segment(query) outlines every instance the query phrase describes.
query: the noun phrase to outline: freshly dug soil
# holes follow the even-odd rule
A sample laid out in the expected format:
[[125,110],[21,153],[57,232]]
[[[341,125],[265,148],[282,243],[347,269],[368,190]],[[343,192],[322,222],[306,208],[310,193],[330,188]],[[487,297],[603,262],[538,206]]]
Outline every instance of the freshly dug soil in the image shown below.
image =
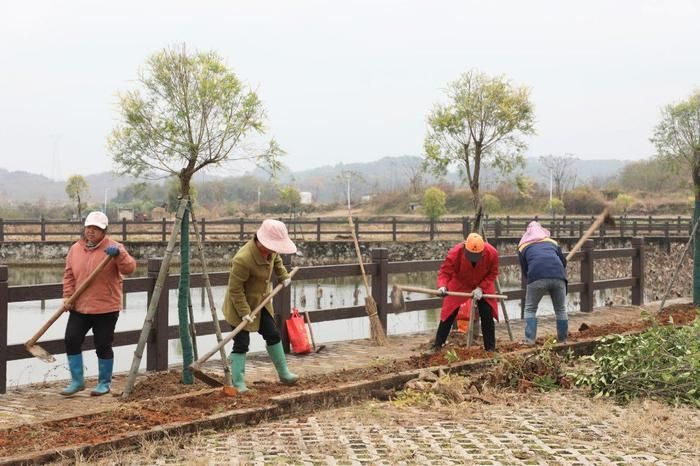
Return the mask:
[[[330,373],[304,377],[293,388],[271,382],[254,383],[249,392],[228,398],[220,391],[197,392],[209,387],[198,381],[191,385],[182,385],[180,371],[154,374],[143,378],[135,387],[130,399],[117,408],[108,411],[66,419],[26,425],[0,430],[0,457],[20,454],[81,444],[96,444],[114,436],[145,430],[157,426],[175,422],[195,421],[211,415],[237,409],[262,407],[273,404],[270,399],[281,394],[288,394],[307,389],[319,390],[336,388],[340,385],[361,380],[368,381],[399,372],[447,364],[446,353],[453,350],[461,361],[475,359],[490,358],[494,354],[485,352],[482,347],[450,345],[440,352],[391,361],[385,365],[338,371]],[[571,329],[569,340],[578,341],[609,334],[640,331],[651,325],[647,320],[628,324],[582,325],[582,330]],[[693,322],[697,314],[694,305],[671,305],[655,318],[661,324],[667,324],[672,320],[675,325]],[[524,349],[524,344],[514,343],[501,343],[498,350],[502,354]]]

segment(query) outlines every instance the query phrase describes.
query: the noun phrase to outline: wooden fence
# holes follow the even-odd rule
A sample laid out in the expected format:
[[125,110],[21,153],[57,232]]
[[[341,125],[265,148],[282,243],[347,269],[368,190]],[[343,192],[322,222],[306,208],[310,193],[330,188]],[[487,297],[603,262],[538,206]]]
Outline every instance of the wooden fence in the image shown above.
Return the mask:
[[[408,219],[393,217],[375,217],[371,218],[353,218],[357,236],[365,241],[393,241],[458,240],[465,237],[471,230],[473,217],[448,218],[434,221],[426,219]],[[579,238],[594,220],[594,216],[528,217],[487,217],[484,222],[485,234],[493,244],[498,244],[499,240],[518,238],[523,234],[528,223],[533,220],[538,220],[557,238]],[[640,236],[679,240],[687,239],[693,225],[690,217],[661,218],[657,217],[629,217],[617,216],[614,227],[602,225],[597,233],[600,238],[628,238]],[[45,220],[4,220],[0,218],[0,242],[74,241],[83,229],[80,222]],[[293,239],[309,241],[351,240],[347,218],[297,218],[291,219],[283,218]],[[128,221],[124,219],[112,223],[109,228],[111,236],[123,242],[132,241],[167,242],[174,222],[165,218],[157,221]],[[239,241],[251,238],[260,224],[260,219],[249,219],[207,220],[203,218],[198,221],[199,233],[203,241]]]
[[[593,240],[588,240],[580,251],[573,256],[572,261],[580,261],[580,276],[577,280],[571,277],[568,288],[569,293],[580,293],[580,310],[586,312],[591,311],[594,303],[594,291],[615,288],[630,288],[632,304],[639,305],[643,303],[644,285],[644,238],[633,238],[631,248],[595,250]],[[8,306],[11,303],[62,298],[62,287],[61,283],[34,285],[8,286],[8,267],[0,265],[0,393],[6,393],[7,371],[7,362],[31,358],[22,343],[8,344]],[[376,248],[371,251],[371,262],[365,265],[365,271],[371,278],[371,293],[377,303],[379,316],[386,330],[388,314],[404,311],[394,309],[388,299],[388,289],[391,282],[390,275],[412,272],[436,272],[441,264],[442,260],[389,262],[388,249]],[[170,325],[168,310],[170,305],[168,291],[178,287],[178,275],[169,275],[160,298],[157,314],[147,345],[146,370],[164,370],[168,368],[168,340],[179,338],[178,325]],[[301,268],[295,277],[297,281],[356,276],[361,274],[359,265],[332,265]],[[594,280],[594,264],[596,260],[620,257],[631,257],[630,275],[622,278],[599,280]],[[150,302],[162,259],[149,259],[147,277],[124,279],[124,293],[146,292]],[[314,311],[314,323],[366,317],[365,306],[352,306]],[[289,343],[284,322],[288,317],[291,306],[291,288],[285,288],[273,298],[277,321],[282,333],[285,350],[289,352]],[[440,297],[407,301],[405,311],[413,311],[438,308],[442,305]],[[114,346],[135,345],[138,341],[140,329],[115,333]],[[42,347],[52,354],[61,354],[65,351],[63,339],[39,342]],[[521,276],[521,289],[504,291],[509,300],[520,300],[522,313],[525,297],[525,278]],[[228,272],[210,273],[210,279],[213,286],[227,286]],[[196,335],[214,334],[213,322],[197,322]],[[500,256],[500,266],[518,266],[518,260],[516,255]],[[195,288],[203,286],[202,274],[192,274],[191,287]],[[93,336],[88,336],[83,346],[85,350],[94,349]],[[225,332],[232,329],[223,319],[220,323]],[[37,328],[42,324],[36,321]]]

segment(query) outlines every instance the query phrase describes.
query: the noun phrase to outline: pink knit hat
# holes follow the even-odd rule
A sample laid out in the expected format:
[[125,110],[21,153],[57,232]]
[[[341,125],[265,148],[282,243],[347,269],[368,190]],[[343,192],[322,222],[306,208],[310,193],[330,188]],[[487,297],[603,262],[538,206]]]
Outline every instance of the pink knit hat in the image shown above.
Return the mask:
[[266,219],[263,222],[257,232],[257,238],[264,247],[278,253],[287,254],[294,254],[298,249],[289,237],[287,229],[283,222],[271,219]]

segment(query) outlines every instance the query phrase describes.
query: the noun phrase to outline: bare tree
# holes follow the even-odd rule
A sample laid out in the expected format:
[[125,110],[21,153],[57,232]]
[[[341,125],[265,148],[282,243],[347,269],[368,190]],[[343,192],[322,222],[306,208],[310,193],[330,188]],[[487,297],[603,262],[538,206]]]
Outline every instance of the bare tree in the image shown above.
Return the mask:
[[411,160],[402,168],[409,182],[409,191],[413,194],[420,194],[424,179],[426,167],[422,160]]
[[567,153],[562,156],[549,155],[539,157],[540,162],[546,167],[551,175],[552,179],[554,196],[560,200],[566,191],[574,187],[576,180],[576,175],[572,168],[572,166],[576,159],[572,154]]

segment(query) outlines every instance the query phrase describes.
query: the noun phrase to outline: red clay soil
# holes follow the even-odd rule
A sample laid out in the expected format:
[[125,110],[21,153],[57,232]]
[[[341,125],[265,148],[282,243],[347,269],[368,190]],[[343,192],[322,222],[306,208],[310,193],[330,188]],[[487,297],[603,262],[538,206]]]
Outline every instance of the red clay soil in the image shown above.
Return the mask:
[[[439,353],[415,356],[408,359],[392,361],[385,365],[340,371],[303,378],[292,388],[277,383],[263,382],[254,384],[250,392],[232,397],[227,397],[221,392],[195,393],[209,387],[198,381],[193,385],[182,385],[180,372],[159,373],[143,378],[135,387],[130,400],[114,410],[62,420],[23,425],[12,428],[0,430],[0,457],[15,455],[51,448],[59,448],[84,443],[95,444],[117,435],[144,430],[157,426],[174,422],[194,421],[215,414],[242,408],[252,408],[270,405],[271,398],[284,393],[292,393],[297,390],[335,388],[342,384],[362,380],[372,380],[380,376],[421,368],[447,364],[446,353],[454,350],[460,361],[493,357],[480,347],[463,347],[450,345]],[[570,332],[570,341],[576,341],[609,334],[643,330],[650,325],[646,320],[628,324],[582,325],[582,330]],[[666,325],[671,316],[674,324],[685,324],[694,320],[697,314],[693,304],[668,307],[656,319]],[[499,344],[499,353],[504,354],[524,348],[521,343]]]

